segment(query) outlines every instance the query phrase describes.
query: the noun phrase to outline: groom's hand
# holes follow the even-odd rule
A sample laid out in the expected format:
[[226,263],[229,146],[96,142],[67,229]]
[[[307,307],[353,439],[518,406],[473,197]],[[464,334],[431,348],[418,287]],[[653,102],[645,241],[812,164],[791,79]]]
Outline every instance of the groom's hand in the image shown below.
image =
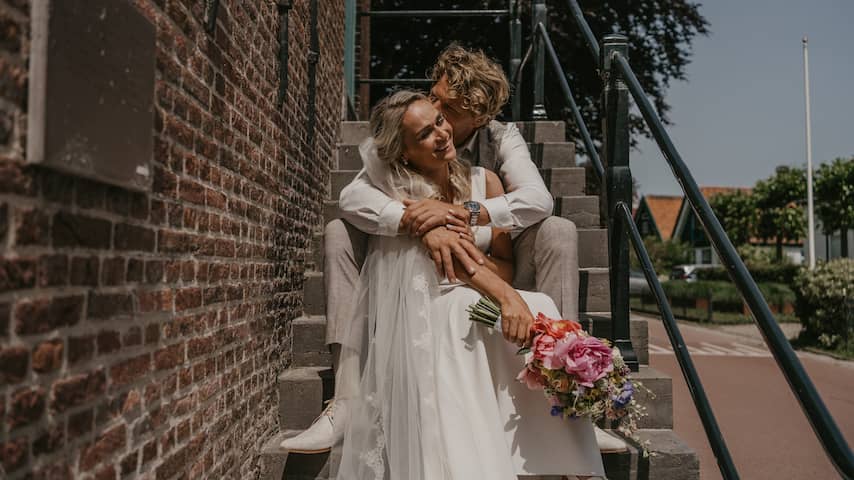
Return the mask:
[[462,218],[468,218],[468,212],[462,206],[443,202],[433,199],[426,199],[417,201],[404,199],[406,210],[401,219],[401,227],[407,231],[412,236],[420,236],[438,227],[450,224],[462,227],[468,226]]
[[444,227],[439,227],[429,231],[422,236],[422,242],[429,251],[440,275],[445,274],[450,281],[456,282],[458,278],[454,270],[454,258],[466,269],[468,275],[473,275],[477,266],[484,264],[483,255],[471,241],[462,237],[459,233],[451,231]]

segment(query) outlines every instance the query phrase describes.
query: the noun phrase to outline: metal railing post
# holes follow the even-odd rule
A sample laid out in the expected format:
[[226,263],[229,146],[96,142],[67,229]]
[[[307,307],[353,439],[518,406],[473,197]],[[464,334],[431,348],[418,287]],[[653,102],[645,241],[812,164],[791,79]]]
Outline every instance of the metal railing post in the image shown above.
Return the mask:
[[628,51],[628,40],[626,36],[615,34],[603,36],[601,67],[604,84],[603,97],[605,152],[606,172],[604,190],[606,197],[608,229],[612,329],[614,344],[618,347],[631,371],[638,371],[639,364],[630,339],[629,296],[629,250],[627,228],[617,210],[620,204],[631,206],[632,196],[632,180],[629,164],[630,135],[629,130],[629,89],[619,76],[619,71],[612,67],[612,56],[617,53],[626,56]]
[[544,93],[545,71],[545,51],[542,38],[538,33],[538,24],[542,23],[545,28],[547,25],[547,8],[544,0],[534,0],[532,15],[533,22],[532,27],[532,40],[535,46],[534,57],[534,103],[532,117],[535,120],[547,119],[545,107]]
[[[519,9],[518,0],[508,0],[511,13],[509,22],[510,44],[510,52],[509,71],[511,76],[516,75],[522,63],[522,38],[521,21],[519,17]],[[511,112],[513,121],[517,121],[521,120],[521,91],[513,91],[511,94]]]

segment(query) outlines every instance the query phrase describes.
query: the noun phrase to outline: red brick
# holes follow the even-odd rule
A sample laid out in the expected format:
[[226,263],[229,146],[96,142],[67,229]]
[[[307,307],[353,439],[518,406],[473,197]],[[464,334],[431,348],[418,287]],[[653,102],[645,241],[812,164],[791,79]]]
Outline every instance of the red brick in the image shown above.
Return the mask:
[[54,329],[77,324],[81,318],[83,307],[83,296],[77,296],[52,298],[20,302],[16,305],[15,316],[17,320],[16,333],[20,335],[28,335],[48,332]]
[[55,339],[42,342],[36,346],[32,353],[32,367],[34,371],[41,373],[46,373],[57,370],[62,367],[63,349],[63,342],[59,339]]
[[76,257],[72,259],[70,281],[71,285],[90,286],[95,286],[98,284],[99,272],[99,257]]
[[119,350],[121,346],[120,336],[118,332],[110,330],[111,331],[100,331],[97,336],[97,346],[99,355],[108,354]]
[[177,291],[175,298],[175,307],[176,311],[180,311],[200,307],[202,303],[201,289],[193,287],[191,288],[185,288]]
[[77,413],[70,416],[68,420],[68,432],[69,438],[75,438],[80,437],[92,431],[94,418],[93,410],[89,409]]
[[164,265],[163,261],[157,260],[153,260],[145,262],[145,275],[147,283],[161,283],[163,279],[164,273]]
[[124,361],[114,366],[110,370],[110,375],[113,385],[122,386],[133,382],[143,376],[151,370],[151,359],[150,354],[146,353]]
[[128,260],[127,268],[126,281],[131,283],[136,282],[143,282],[144,266],[144,261],[136,258],[132,258]]
[[38,284],[41,287],[56,286],[63,286],[68,284],[69,279],[68,258],[64,255],[46,255],[39,258],[38,274]]
[[89,294],[88,309],[88,314],[89,318],[98,319],[105,319],[119,315],[124,315],[132,313],[133,307],[132,298],[130,294],[119,293],[113,294],[93,292]]
[[193,338],[188,342],[187,351],[187,355],[189,359],[193,359],[199,356],[207,354],[212,352],[216,345],[216,340],[212,337],[204,337],[202,338]]
[[54,383],[53,390],[53,398],[51,402],[51,409],[58,412],[62,412],[68,409],[89,401],[104,393],[105,389],[106,378],[103,370],[99,370],[86,374],[82,374],[60,380]]
[[105,205],[106,191],[106,185],[87,179],[81,178],[77,178],[77,193],[76,202],[79,207],[86,209],[103,209]]
[[25,378],[27,374],[29,352],[27,348],[22,346],[16,346],[14,347],[8,347],[0,350],[0,385],[15,383],[19,382]]
[[101,276],[101,281],[103,285],[110,286],[122,284],[125,280],[125,275],[126,259],[123,257],[114,257],[110,258],[106,258],[102,261]]
[[11,311],[11,305],[8,303],[0,303],[0,340],[8,338],[9,332],[10,319]]
[[27,174],[24,170],[25,166],[18,162],[0,161],[0,193],[11,193],[28,196],[33,195],[35,188],[32,176]]
[[144,445],[142,451],[142,463],[145,464],[149,462],[154,459],[157,455],[157,442],[153,440]]
[[200,183],[184,180],[180,181],[180,193],[179,198],[188,202],[200,205],[205,205],[205,188]]
[[70,337],[68,343],[68,361],[71,366],[79,362],[90,359],[94,356],[95,346],[95,339],[94,335],[86,335],[79,337]]
[[10,401],[10,406],[6,421],[9,428],[11,430],[30,424],[40,419],[45,410],[46,398],[45,392],[42,388],[38,387],[33,389],[27,388],[19,390],[12,394]]
[[225,209],[227,202],[225,195],[219,192],[209,189],[207,189],[205,193],[207,206],[210,207],[220,209]]
[[80,455],[79,467],[81,471],[88,471],[124,448],[126,441],[126,430],[124,425],[119,425],[102,433],[94,443],[84,448]]
[[49,225],[50,219],[48,215],[41,211],[34,208],[17,208],[15,212],[16,219],[15,236],[15,241],[16,245],[47,245],[49,241]]
[[0,292],[35,287],[36,273],[36,262],[31,259],[25,259],[21,258],[17,259],[7,258],[4,256],[0,261]]
[[130,327],[125,333],[123,337],[122,342],[125,347],[140,345],[142,342],[142,331],[140,327]]
[[121,461],[121,475],[124,477],[136,472],[138,463],[140,449],[133,452],[125,456]]
[[145,334],[145,341],[146,345],[158,342],[160,338],[160,325],[156,323],[146,325]]
[[109,221],[100,219],[67,213],[61,211],[54,215],[52,234],[54,247],[76,247],[98,249],[106,249],[110,248],[111,225]]
[[27,461],[28,451],[28,442],[26,437],[20,437],[0,444],[0,461],[6,473],[12,473],[25,465]]
[[106,465],[99,468],[97,472],[95,473],[94,480],[116,480],[116,466],[112,465]]
[[60,450],[65,442],[64,424],[60,423],[51,426],[39,434],[33,442],[32,447],[32,453],[34,457],[51,454]]
[[182,364],[184,360],[184,343],[163,348],[154,353],[155,370],[163,370],[170,369]]
[[141,313],[164,311],[172,311],[173,294],[171,289],[164,289],[166,290],[152,291],[137,291],[136,294],[138,301],[139,309]]
[[114,237],[115,249],[120,250],[146,252],[150,252],[154,251],[155,245],[155,232],[150,229],[134,225],[126,224],[116,224],[115,228]]

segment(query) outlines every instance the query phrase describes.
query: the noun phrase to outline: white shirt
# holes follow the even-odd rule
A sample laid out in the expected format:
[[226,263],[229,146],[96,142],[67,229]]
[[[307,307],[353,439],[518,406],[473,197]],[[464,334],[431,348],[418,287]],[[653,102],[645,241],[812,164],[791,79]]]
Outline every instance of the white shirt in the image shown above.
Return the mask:
[[[519,231],[541,221],[552,214],[553,198],[545,186],[537,168],[531,159],[525,140],[514,124],[509,123],[496,141],[497,155],[495,165],[507,193],[501,196],[483,200],[482,205],[489,213],[491,226]],[[391,198],[372,185],[364,167],[351,183],[342,190],[339,199],[339,207],[342,218],[361,230],[369,234],[392,236],[398,235],[400,221],[405,209],[402,203]],[[468,141],[458,149],[459,158],[475,165],[481,163],[475,158],[479,135],[486,135],[485,126],[476,131]]]

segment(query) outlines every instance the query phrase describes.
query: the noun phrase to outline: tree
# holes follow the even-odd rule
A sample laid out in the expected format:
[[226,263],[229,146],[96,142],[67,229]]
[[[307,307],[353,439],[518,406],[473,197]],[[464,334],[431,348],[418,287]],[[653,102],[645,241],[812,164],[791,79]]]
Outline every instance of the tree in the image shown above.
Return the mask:
[[[656,237],[652,236],[647,236],[643,240],[646,249],[654,266],[655,270],[658,275],[667,275],[675,265],[689,263],[691,251],[687,244],[673,240],[660,240]],[[633,248],[630,251],[630,264],[632,269],[637,270],[641,268],[640,261],[637,257]]]
[[[613,0],[581,0],[585,17],[597,39],[608,33],[619,32],[628,36],[630,62],[643,87],[666,124],[669,108],[664,94],[672,80],[685,80],[685,68],[690,58],[692,41],[699,34],[707,34],[708,21],[699,13],[699,4],[686,0],[659,1],[643,0],[629,2]],[[467,19],[431,18],[403,19],[373,19],[371,27],[371,78],[402,78],[423,77],[441,50],[452,41],[479,48],[503,63],[506,69],[509,62],[509,38],[506,19],[494,18],[473,18]],[[553,42],[587,126],[597,143],[601,138],[601,122],[599,105],[602,83],[594,63],[572,18],[565,0],[549,0],[549,31]],[[428,9],[458,9],[507,8],[508,0],[372,0],[373,10]],[[547,64],[546,105],[551,118],[562,116],[565,106],[556,76],[551,73]],[[522,0],[524,49],[530,44],[530,1]],[[633,133],[649,134],[640,116],[632,114],[629,124]],[[530,90],[531,80],[527,75],[523,81],[523,105],[531,106]],[[377,86],[372,89],[372,100],[386,95],[386,88]],[[577,127],[570,120],[569,125],[575,138],[579,138]],[[532,71],[529,64],[526,74]]]
[[755,234],[754,229],[757,217],[757,212],[754,199],[751,195],[740,190],[717,194],[710,199],[710,205],[733,245],[739,247],[749,243],[751,237]]
[[765,240],[775,240],[777,261],[782,261],[782,245],[784,241],[797,241],[804,237],[806,229],[806,221],[803,208],[806,198],[806,173],[804,168],[781,166],[776,169],[775,174],[765,180],[759,181],[753,191],[759,216],[757,230],[757,235]]
[[822,224],[822,229],[825,234],[829,235],[838,230],[841,231],[841,252],[843,257],[848,257],[847,229],[854,228],[854,156],[848,159],[838,158],[829,164],[822,164],[814,174],[815,190],[815,207],[816,213]]

